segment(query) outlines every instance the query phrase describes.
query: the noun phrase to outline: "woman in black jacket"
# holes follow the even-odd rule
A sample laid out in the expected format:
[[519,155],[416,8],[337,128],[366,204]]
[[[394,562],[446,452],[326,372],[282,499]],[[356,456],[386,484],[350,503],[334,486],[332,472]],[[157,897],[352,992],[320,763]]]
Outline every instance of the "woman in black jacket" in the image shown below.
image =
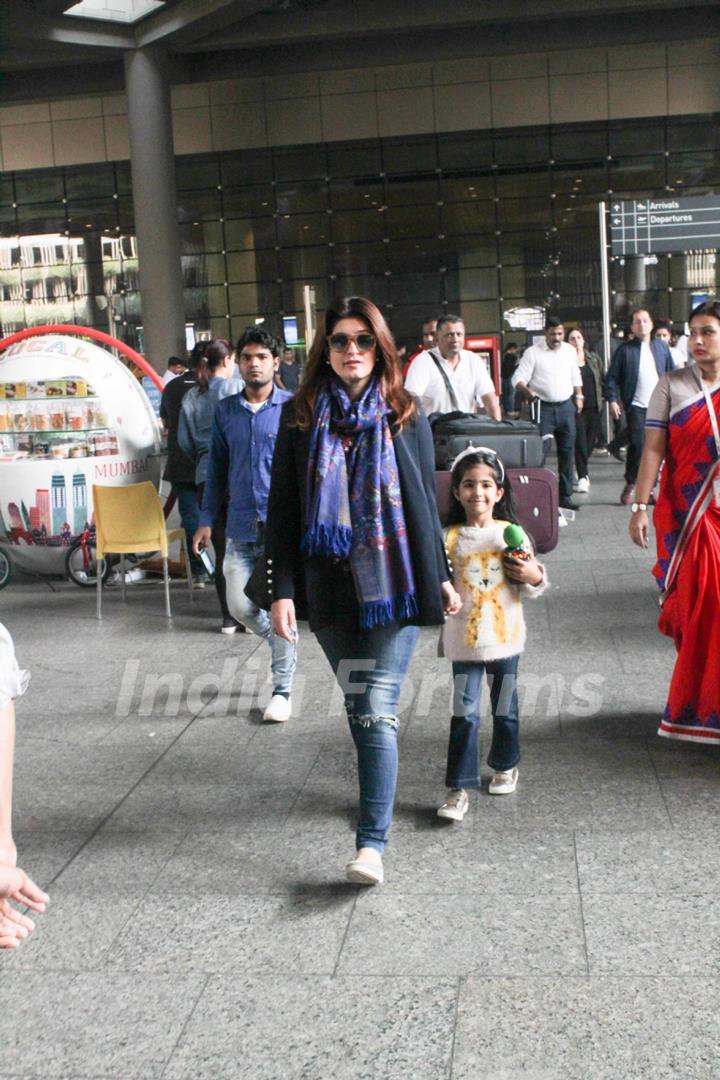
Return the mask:
[[[344,693],[351,733],[357,749],[360,796],[355,858],[346,866],[348,880],[373,885],[383,880],[382,858],[391,822],[397,774],[397,704],[420,626],[442,624],[445,614],[459,610],[460,601],[451,584],[435,499],[433,446],[429,425],[411,395],[404,390],[395,344],[382,314],[370,300],[353,297],[336,300],[325,313],[324,326],[318,330],[299,392],[284,407],[274,458],[266,528],[266,555],[274,631],[292,641],[296,635],[296,617],[306,615]],[[296,589],[299,572],[304,573],[304,597]]]

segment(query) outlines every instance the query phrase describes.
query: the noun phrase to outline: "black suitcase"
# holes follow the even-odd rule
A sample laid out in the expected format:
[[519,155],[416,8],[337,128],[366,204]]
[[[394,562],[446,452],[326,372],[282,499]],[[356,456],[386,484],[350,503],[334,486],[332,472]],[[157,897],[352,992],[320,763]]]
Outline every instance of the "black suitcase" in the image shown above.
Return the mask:
[[543,444],[538,429],[532,422],[525,420],[505,420],[497,421],[486,416],[456,412],[445,414],[436,414],[430,418],[435,450],[435,465],[438,470],[451,469],[455,458],[470,445],[488,447],[496,452],[506,468],[540,468],[543,464]]
[[[545,468],[507,469],[512,487],[512,494],[519,522],[532,538],[539,553],[549,552],[557,546],[559,525],[558,480],[553,472]],[[438,470],[435,474],[435,483],[440,517],[444,522],[451,504],[451,472]]]

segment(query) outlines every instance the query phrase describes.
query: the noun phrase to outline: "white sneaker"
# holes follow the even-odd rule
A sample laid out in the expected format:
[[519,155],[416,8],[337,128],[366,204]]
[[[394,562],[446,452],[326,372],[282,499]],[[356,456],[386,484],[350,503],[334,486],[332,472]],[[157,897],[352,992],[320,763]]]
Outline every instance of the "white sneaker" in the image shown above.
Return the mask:
[[291,717],[291,700],[280,694],[274,694],[271,699],[266,708],[263,715],[264,722],[269,722],[280,723],[285,722]]
[[444,803],[437,811],[437,816],[441,818],[458,821],[461,821],[465,815],[469,807],[469,798],[467,792],[463,789],[453,789],[448,792],[447,798]]
[[491,781],[489,787],[489,793],[492,795],[501,795],[513,793],[516,789],[519,773],[516,766],[510,772],[496,772]]
[[585,476],[578,479],[577,485],[577,489],[578,493],[588,493],[590,488],[590,484],[589,477]]
[[381,854],[376,848],[366,847],[358,850],[355,858],[346,865],[346,877],[348,881],[359,884],[372,885],[383,883],[384,877]]

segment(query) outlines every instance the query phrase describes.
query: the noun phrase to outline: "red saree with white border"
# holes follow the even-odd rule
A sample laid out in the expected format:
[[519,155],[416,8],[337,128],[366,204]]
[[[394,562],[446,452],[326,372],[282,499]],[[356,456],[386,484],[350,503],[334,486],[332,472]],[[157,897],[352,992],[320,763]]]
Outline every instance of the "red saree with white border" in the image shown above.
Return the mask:
[[[654,518],[658,559],[653,571],[663,592],[659,629],[675,641],[677,656],[659,734],[670,738],[703,743],[720,743],[720,509],[715,500],[713,481],[718,474],[718,456],[704,393],[698,388],[698,395],[669,416],[666,458]],[[715,412],[720,416],[720,387],[710,394]]]

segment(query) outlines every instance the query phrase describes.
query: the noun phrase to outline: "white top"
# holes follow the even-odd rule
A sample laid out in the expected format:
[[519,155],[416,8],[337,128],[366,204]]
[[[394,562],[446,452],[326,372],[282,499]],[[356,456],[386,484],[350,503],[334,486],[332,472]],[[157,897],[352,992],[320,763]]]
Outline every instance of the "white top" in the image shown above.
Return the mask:
[[[453,370],[441,355],[439,349],[435,348],[431,352],[440,360],[456,395],[459,409],[466,412],[474,411],[475,400],[496,391],[483,360],[470,350],[461,350],[459,362]],[[455,410],[442,377],[429,350],[420,353],[411,363],[405,382],[406,389],[420,398],[424,411],[428,414],[436,412],[447,413]]]
[[6,707],[11,700],[22,695],[25,691],[30,677],[29,673],[20,669],[16,660],[12,638],[6,627],[0,622],[0,707]]
[[643,408],[647,408],[653,391],[658,381],[658,374],[653,354],[649,342],[641,342],[640,357],[637,382],[633,399],[632,405]]
[[522,382],[542,400],[548,402],[563,402],[573,396],[574,388],[582,386],[582,378],[577,362],[576,348],[563,341],[557,349],[550,349],[544,340],[525,351],[512,378],[512,386]]
[[[522,609],[522,597],[539,597],[546,589],[548,584],[544,566],[542,582],[536,586],[515,584],[506,576],[502,560],[506,550],[502,533],[508,522],[495,519],[491,525],[482,528],[467,525],[451,526],[445,530],[446,545],[452,568],[453,583],[463,602],[460,612],[448,617],[442,629],[441,654],[452,660],[481,662],[516,655],[523,651],[526,638],[526,627]],[[531,552],[529,544],[523,546]]]

